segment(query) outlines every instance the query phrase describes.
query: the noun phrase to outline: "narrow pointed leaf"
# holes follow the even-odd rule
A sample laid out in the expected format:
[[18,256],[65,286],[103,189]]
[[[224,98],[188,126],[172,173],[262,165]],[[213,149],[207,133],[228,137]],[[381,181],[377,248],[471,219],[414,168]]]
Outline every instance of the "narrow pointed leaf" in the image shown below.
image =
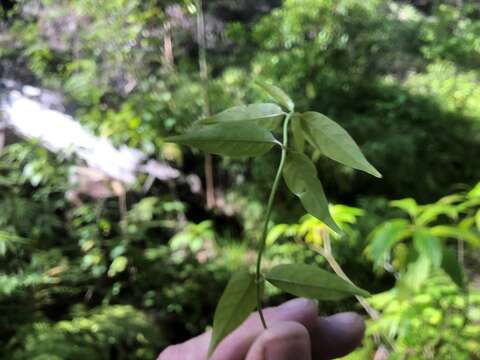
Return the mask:
[[415,217],[419,211],[419,207],[415,199],[411,198],[405,198],[403,199],[390,201],[390,205],[397,208],[401,209],[407,213],[412,217]]
[[458,260],[457,254],[455,250],[451,248],[445,248],[443,252],[442,263],[442,268],[452,280],[456,285],[462,289],[465,289],[466,286],[465,275],[463,268]]
[[307,191],[298,196],[303,206],[307,212],[314,216],[322,221],[335,232],[339,235],[343,235],[343,232],[332,217],[329,208],[327,199],[325,195],[323,187],[319,179],[315,178],[311,178],[306,181]]
[[271,96],[275,101],[289,111],[293,111],[294,107],[294,103],[292,100],[283,90],[276,86],[257,80],[255,83]]
[[246,271],[241,271],[234,274],[230,280],[218,303],[214,316],[212,336],[210,343],[208,352],[210,356],[221,341],[241,324],[255,308],[256,304],[256,285],[254,275],[250,274]]
[[386,222],[377,227],[372,233],[371,237],[371,242],[368,248],[368,253],[373,260],[376,267],[381,267],[385,262],[390,251],[395,244],[400,241],[411,235],[411,232],[408,221],[404,219],[395,219]]
[[295,115],[292,119],[292,130],[295,146],[298,152],[303,153],[304,149],[305,142],[305,138],[301,124],[301,117],[297,115]]
[[306,188],[305,179],[315,177],[317,176],[317,172],[314,164],[306,155],[296,152],[292,151],[288,151],[284,166],[283,172],[283,176],[286,183],[291,192],[298,196],[305,192]]
[[433,267],[438,268],[440,267],[442,260],[442,245],[439,239],[431,234],[428,229],[424,228],[418,228],[414,233],[413,238],[414,248],[418,251],[419,255],[428,258],[433,266]]
[[322,114],[315,112],[307,112],[302,114],[302,123],[307,140],[320,150],[322,154],[336,161],[353,168],[364,171],[376,177],[381,177],[381,175],[368,161],[362,153],[359,147],[345,129],[338,124]]
[[368,292],[353,285],[334,274],[326,271],[314,266],[303,264],[285,264],[276,266],[269,271],[266,275],[266,280],[275,286],[291,294],[298,296],[321,300],[338,300],[352,295],[369,296]]
[[218,124],[210,125],[192,129],[186,133],[165,139],[166,142],[173,142],[198,148],[206,152],[220,155],[236,157],[249,156],[258,156],[270,150],[274,144],[279,143],[270,132],[253,124],[246,124],[220,123]]
[[242,122],[256,125],[269,130],[274,130],[278,128],[281,123],[285,113],[277,104],[269,103],[257,103],[255,104],[243,105],[230,108],[223,111],[211,117],[205,118],[196,122],[196,125],[203,125],[214,124],[224,122],[232,122],[230,123]]
[[431,228],[431,233],[435,236],[443,238],[451,238],[464,241],[475,247],[480,246],[480,236],[473,231],[454,226],[444,225],[437,225],[432,227]]
[[315,165],[303,154],[295,152],[288,152],[283,171],[283,176],[288,188],[299,198],[306,211],[323,222],[337,233],[341,234],[342,232],[331,216],[327,200],[321,183],[317,176]]

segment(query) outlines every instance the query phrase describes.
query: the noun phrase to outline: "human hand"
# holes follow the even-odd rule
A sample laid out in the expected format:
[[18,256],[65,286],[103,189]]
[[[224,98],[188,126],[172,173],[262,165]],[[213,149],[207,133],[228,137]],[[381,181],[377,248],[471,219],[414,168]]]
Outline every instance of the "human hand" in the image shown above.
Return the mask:
[[[343,356],[354,350],[361,342],[364,332],[364,322],[358,314],[352,313],[341,313],[327,317],[318,317],[316,304],[312,301],[305,299],[299,298],[287,302],[279,306],[265,309],[264,314],[269,328],[265,331],[260,322],[258,313],[252,313],[244,323],[221,342],[209,360],[325,360]],[[181,344],[170,346],[161,353],[157,360],[206,360],[211,333],[208,331]]]

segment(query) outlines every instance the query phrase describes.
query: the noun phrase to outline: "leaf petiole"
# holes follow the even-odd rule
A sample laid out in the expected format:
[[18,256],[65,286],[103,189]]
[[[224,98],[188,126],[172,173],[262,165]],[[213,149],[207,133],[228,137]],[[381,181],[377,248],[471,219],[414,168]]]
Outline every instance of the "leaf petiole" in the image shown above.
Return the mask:
[[280,162],[277,171],[269,197],[263,231],[257,256],[256,271],[256,286],[257,308],[263,327],[267,330],[267,325],[263,314],[262,307],[261,290],[262,286],[261,265],[262,258],[266,243],[266,239],[268,232],[268,227],[273,205],[274,200],[282,174],[287,154],[288,138],[288,126],[294,111],[290,111],[287,115],[283,123],[283,142],[281,143],[282,149]]

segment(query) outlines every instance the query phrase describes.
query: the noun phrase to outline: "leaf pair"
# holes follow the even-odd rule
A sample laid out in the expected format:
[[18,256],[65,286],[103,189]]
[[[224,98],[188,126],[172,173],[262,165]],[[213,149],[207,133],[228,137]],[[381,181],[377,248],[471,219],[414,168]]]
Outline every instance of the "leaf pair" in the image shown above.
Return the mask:
[[252,124],[272,131],[277,129],[280,125],[286,113],[277,104],[271,103],[255,103],[253,104],[236,106],[223,111],[211,117],[198,120],[194,125],[208,125],[224,123],[228,123],[233,124],[237,123]]
[[190,130],[184,134],[167,138],[165,141],[169,142],[173,142],[198,148],[206,152],[225,156],[236,157],[243,157],[258,156],[263,154],[271,149],[273,145],[280,144],[274,137],[270,130],[275,130],[280,124],[285,115],[283,111],[278,105],[271,103],[260,103],[233,107],[208,118],[198,120]]
[[165,140],[195,147],[207,152],[220,155],[236,157],[251,156],[258,156],[268,151],[276,144],[282,145],[274,137],[270,131],[277,128],[286,114],[280,106],[289,111],[292,118],[292,129],[295,143],[298,153],[288,151],[285,167],[283,174],[288,187],[300,200],[306,211],[321,220],[339,235],[341,231],[329,212],[328,203],[321,183],[317,176],[314,164],[303,153],[305,139],[321,151],[324,155],[345,165],[365,171],[375,176],[381,177],[379,172],[366,160],[356,143],[342,127],[322,114],[314,112],[308,112],[301,114],[293,113],[294,103],[284,91],[273,85],[257,82],[279,105],[273,103],[260,103],[234,107],[226,110],[214,116],[197,121],[192,129],[185,134],[168,138]]
[[261,155],[270,150],[274,145],[279,143],[269,131],[254,124],[231,123],[220,123],[191,129],[190,131],[183,134],[165,139],[165,141],[192,146],[209,153],[233,157],[256,156]]
[[315,165],[303,153],[306,139],[324,155],[343,164],[366,172],[378,177],[382,176],[366,159],[356,143],[342,127],[322,114],[315,112],[308,112],[301,114],[295,114],[292,119],[292,131],[297,152],[288,152],[284,172],[284,178],[289,188],[300,200],[306,211],[321,220],[338,234],[343,233],[333,219],[330,213],[327,200],[321,183],[317,176]]
[[[165,142],[173,142],[198,148],[206,152],[230,157],[258,156],[263,154],[271,149],[273,145],[280,144],[270,132],[278,128],[286,114],[279,105],[272,103],[258,103],[233,107],[208,118],[202,119],[194,123],[194,127],[184,134],[167,138]],[[292,100],[278,87],[265,83],[257,82],[272,98],[289,111],[293,111],[294,105]]]
[[[314,266],[302,264],[285,264],[276,266],[266,274],[265,279],[273,285],[291,294],[302,297],[321,300],[338,300],[350,295],[368,296],[369,293],[347,282],[333,274]],[[256,291],[255,276],[245,271],[240,271],[233,275],[219,301],[214,316],[212,337],[209,348],[209,355],[211,355],[220,342],[246,319],[255,308],[256,303],[255,299]]]

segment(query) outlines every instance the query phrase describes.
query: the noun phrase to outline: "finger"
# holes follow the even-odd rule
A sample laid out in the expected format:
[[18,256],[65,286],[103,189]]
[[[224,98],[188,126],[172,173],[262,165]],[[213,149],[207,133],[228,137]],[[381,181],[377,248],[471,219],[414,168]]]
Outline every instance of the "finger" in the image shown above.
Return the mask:
[[211,336],[211,330],[202,334],[183,343],[177,345],[173,345],[166,348],[159,356],[156,360],[191,360],[206,359],[207,350],[208,348]]
[[316,325],[310,331],[312,347],[313,359],[330,359],[343,356],[351,352],[360,345],[364,335],[365,327],[362,317],[356,313],[349,312],[337,314],[332,316],[318,318]]
[[309,334],[307,329],[301,324],[294,322],[277,322],[263,332],[254,342],[247,355],[246,360],[311,360],[311,347]]
[[[259,336],[263,329],[258,313],[254,311],[242,325],[224,339],[217,348],[213,355],[211,360],[243,360],[255,339]],[[313,301],[305,299],[299,298],[287,302],[277,307],[267,308],[263,311],[268,327],[279,321],[291,321],[300,323],[309,330],[316,326],[317,318],[317,306]],[[206,360],[211,332],[207,332],[181,344],[170,346],[159,355],[158,360]]]
[[[257,312],[251,314],[247,320],[236,330],[222,341],[214,353],[211,360],[222,360],[226,359],[233,360],[243,360],[255,340],[264,330]],[[268,327],[274,326],[275,323],[287,321],[296,322],[302,325],[308,330],[313,329],[316,325],[318,317],[317,306],[313,301],[301,298],[297,298],[274,308],[268,308],[263,311]]]

